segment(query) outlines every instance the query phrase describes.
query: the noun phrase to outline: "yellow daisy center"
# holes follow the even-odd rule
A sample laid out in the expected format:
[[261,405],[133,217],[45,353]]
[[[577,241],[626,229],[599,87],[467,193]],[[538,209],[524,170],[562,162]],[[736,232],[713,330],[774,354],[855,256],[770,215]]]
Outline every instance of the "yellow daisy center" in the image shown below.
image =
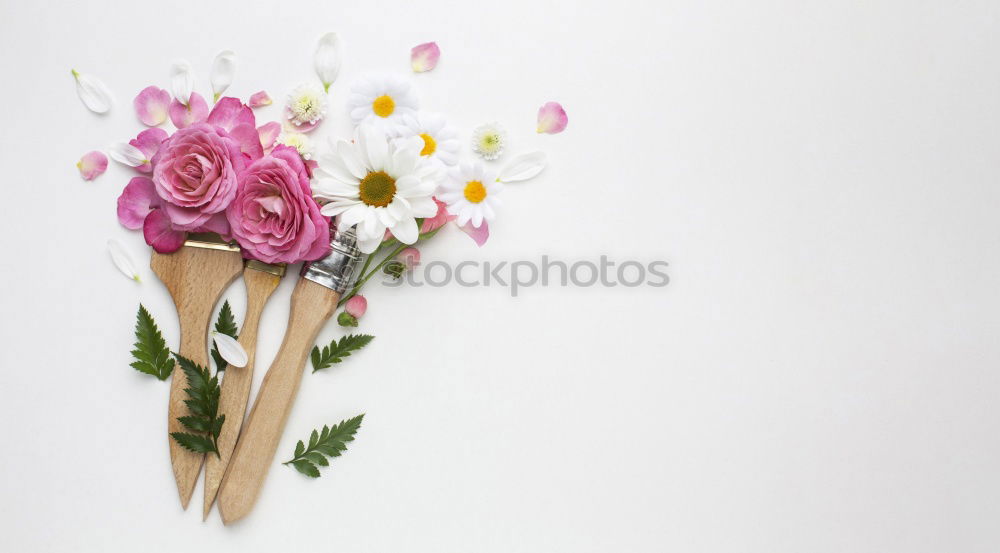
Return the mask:
[[420,153],[421,156],[430,156],[435,152],[436,148],[436,142],[434,138],[430,135],[426,133],[421,133],[419,136],[424,140],[424,146]]
[[376,98],[373,102],[372,107],[375,114],[381,117],[388,117],[395,111],[395,103],[392,97],[387,95],[383,95]]
[[369,172],[359,184],[360,200],[367,205],[375,207],[386,207],[392,200],[396,191],[395,180],[383,171]]
[[487,197],[487,190],[481,181],[475,180],[467,182],[464,191],[464,195],[467,200],[472,203],[480,203]]

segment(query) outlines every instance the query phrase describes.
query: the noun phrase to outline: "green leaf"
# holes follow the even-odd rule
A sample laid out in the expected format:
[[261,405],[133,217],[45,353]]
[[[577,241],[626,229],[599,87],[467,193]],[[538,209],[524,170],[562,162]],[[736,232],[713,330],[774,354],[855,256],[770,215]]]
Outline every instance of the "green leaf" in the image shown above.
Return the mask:
[[328,457],[337,457],[347,449],[347,443],[353,441],[355,434],[359,429],[365,414],[361,414],[353,418],[342,421],[337,425],[330,427],[324,426],[321,433],[314,429],[311,434],[308,448],[302,440],[297,443],[294,455],[292,459],[283,463],[287,465],[291,464],[296,470],[310,477],[317,478],[320,474],[316,465],[325,467],[329,465]]
[[197,434],[175,432],[170,434],[182,447],[200,453],[214,452],[218,455],[217,441],[225,419],[225,415],[218,416],[218,407],[220,392],[218,378],[211,375],[208,368],[203,367],[176,353],[174,355],[189,384],[184,390],[188,397],[184,402],[192,414],[178,417],[178,420],[184,428]]
[[[228,300],[226,300],[221,309],[214,327],[215,331],[229,336],[238,340],[238,329]],[[217,346],[213,343],[211,354],[214,361],[217,371],[224,371],[228,366],[227,362],[223,359],[218,351]]]
[[140,372],[157,377],[161,381],[169,378],[174,367],[174,363],[170,356],[170,352],[154,320],[144,306],[140,303],[135,329],[136,342],[131,353],[136,360],[129,365]]
[[314,347],[311,354],[311,359],[314,371],[313,372],[330,367],[335,363],[339,363],[353,352],[359,350],[367,345],[373,340],[374,336],[362,334],[360,335],[348,335],[341,338],[339,342],[335,339],[321,350],[317,347]]

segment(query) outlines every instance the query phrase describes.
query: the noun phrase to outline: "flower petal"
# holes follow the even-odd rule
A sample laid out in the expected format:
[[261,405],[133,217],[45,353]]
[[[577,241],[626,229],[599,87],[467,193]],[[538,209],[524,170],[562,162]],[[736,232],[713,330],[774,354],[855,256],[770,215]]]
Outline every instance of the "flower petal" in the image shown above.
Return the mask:
[[96,113],[103,114],[110,110],[112,103],[112,98],[110,92],[104,83],[99,79],[91,75],[82,74],[72,69],[71,71],[76,81],[78,95],[88,109]]
[[266,91],[263,90],[253,94],[249,99],[248,105],[253,108],[264,106],[271,105],[273,102],[271,98]]
[[185,60],[175,60],[170,68],[171,89],[175,99],[183,105],[187,106],[194,90],[194,75],[192,66]]
[[504,183],[509,183],[522,181],[530,179],[540,174],[546,165],[546,155],[542,152],[538,151],[520,155],[512,159],[510,163],[501,170],[497,180]]
[[81,157],[76,165],[83,179],[88,181],[92,180],[106,171],[108,164],[108,159],[106,155],[99,151],[91,151]]
[[330,86],[336,79],[339,73],[341,62],[341,47],[339,38],[337,34],[332,32],[326,34],[321,37],[317,45],[314,58],[314,66],[316,72],[324,86],[324,90],[328,92]]
[[424,72],[429,71],[435,68],[440,58],[440,50],[436,42],[428,42],[411,48],[411,66],[414,72]]
[[119,270],[129,278],[137,282],[141,282],[139,275],[131,258],[121,244],[117,241],[113,239],[108,239],[107,245],[112,261]]
[[128,143],[115,143],[109,149],[109,154],[111,158],[118,162],[131,167],[138,167],[145,164],[149,161],[143,152],[136,147]]
[[467,223],[461,226],[460,229],[471,237],[476,243],[480,247],[485,244],[489,236],[488,222],[484,221],[479,227],[474,227],[471,223]]
[[230,50],[222,50],[214,59],[211,71],[210,80],[213,92],[213,99],[216,103],[221,95],[231,84],[234,78],[236,67],[236,54]]
[[220,355],[229,365],[240,368],[245,367],[248,362],[248,355],[242,345],[235,339],[225,334],[213,330],[211,334]]
[[145,130],[139,133],[136,138],[129,141],[129,144],[139,149],[143,154],[147,161],[136,168],[141,172],[148,173],[153,171],[151,161],[159,149],[160,144],[169,136],[163,129],[154,127]]
[[168,216],[163,209],[155,209],[146,217],[143,226],[143,233],[146,243],[152,246],[154,250],[160,253],[171,253],[180,249],[183,245],[186,238],[186,232],[174,229],[171,224]]
[[239,99],[231,97],[225,97],[218,101],[213,108],[207,119],[208,123],[222,128],[228,132],[238,125],[247,124],[255,127],[255,117],[251,109],[242,103]]
[[537,119],[537,133],[555,134],[561,132],[567,127],[568,119],[566,112],[560,104],[556,102],[547,102],[539,109]]
[[134,177],[129,182],[117,200],[117,213],[119,222],[125,227],[134,230],[142,228],[147,215],[163,202],[156,193],[154,183],[148,177]]
[[203,97],[196,92],[192,92],[186,105],[175,99],[171,103],[169,109],[169,114],[171,121],[179,130],[201,122],[205,121],[208,114],[208,108],[207,103]]
[[138,117],[143,124],[153,127],[161,124],[166,121],[168,114],[168,110],[170,103],[170,96],[168,92],[155,86],[149,86],[140,91],[132,103]]
[[272,121],[257,128],[257,130],[260,142],[264,151],[267,152],[274,147],[276,141],[281,131],[280,123]]

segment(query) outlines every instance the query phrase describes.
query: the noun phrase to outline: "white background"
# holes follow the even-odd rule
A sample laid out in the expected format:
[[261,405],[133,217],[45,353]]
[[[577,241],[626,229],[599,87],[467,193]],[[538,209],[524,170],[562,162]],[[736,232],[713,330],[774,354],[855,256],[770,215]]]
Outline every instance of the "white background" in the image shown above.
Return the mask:
[[[665,551],[840,552],[982,552],[1000,550],[1000,410],[998,404],[1000,241],[1000,5],[992,1],[550,2],[208,2],[3,2],[0,17],[0,177],[2,242],[0,548],[6,551],[660,552]],[[167,86],[170,60],[186,57],[197,69],[199,90],[207,95],[210,61],[221,48],[237,51],[240,65],[230,93],[243,97],[264,88],[280,101],[295,84],[312,79],[313,44],[324,31],[339,31],[345,46],[344,70],[331,92],[330,116],[313,137],[348,135],[344,102],[350,81],[367,71],[394,71],[412,78],[425,108],[445,112],[466,138],[479,123],[497,120],[510,131],[509,155],[541,148],[551,163],[541,178],[509,190],[490,242],[481,250],[454,228],[424,248],[424,261],[563,259],[667,260],[672,283],[666,288],[532,288],[513,299],[505,288],[373,288],[361,330],[378,335],[371,347],[334,369],[306,375],[277,456],[283,461],[312,428],[365,412],[368,418],[348,452],[314,481],[275,463],[253,515],[234,527],[201,520],[201,484],[186,512],[179,508],[165,437],[167,385],[128,368],[135,313],[140,300],[152,311],[173,348],[179,343],[176,316],[166,290],[148,269],[149,247],[115,221],[115,200],[132,172],[116,164],[92,184],[81,180],[74,165],[82,153],[133,137],[141,128],[130,102],[144,85]],[[279,347],[295,277],[290,275],[272,299],[262,321],[257,381]],[[118,97],[105,118],[86,111],[75,94],[70,67],[101,76]],[[535,112],[547,100],[559,100],[569,112],[569,129],[556,136],[534,134]],[[104,243],[120,239],[142,266],[143,284],[129,283],[111,264]],[[409,48],[434,39],[442,48],[440,66],[415,77],[409,71]],[[227,294],[242,320],[245,288],[238,282]],[[320,335],[321,343],[343,334],[333,322]],[[278,105],[257,113],[260,121],[278,118]]]

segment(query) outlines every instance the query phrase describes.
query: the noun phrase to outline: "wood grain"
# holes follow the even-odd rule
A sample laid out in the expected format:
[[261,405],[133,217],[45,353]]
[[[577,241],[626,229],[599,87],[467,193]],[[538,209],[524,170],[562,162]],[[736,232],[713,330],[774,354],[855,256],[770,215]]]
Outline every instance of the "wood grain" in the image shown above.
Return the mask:
[[242,519],[252,510],[273,459],[299,386],[307,358],[319,331],[335,310],[340,294],[313,282],[300,277],[292,296],[289,323],[281,346],[263,381],[248,419],[241,434],[219,493],[219,509],[225,524]]
[[257,335],[261,314],[268,300],[280,282],[281,276],[256,269],[248,266],[243,273],[247,289],[247,309],[243,324],[240,328],[238,340],[248,354],[248,361],[245,367],[228,366],[222,380],[219,408],[219,413],[226,416],[218,442],[219,456],[208,455],[206,461],[203,518],[207,519],[236,444],[244,419],[254,372]]
[[[235,280],[243,266],[240,252],[185,246],[176,252],[169,254],[153,253],[150,265],[154,273],[163,281],[171,295],[177,309],[180,325],[180,354],[202,366],[208,366],[207,331],[215,305],[225,289]],[[168,410],[168,439],[172,465],[182,506],[186,510],[198,477],[204,456],[184,449],[169,436],[170,432],[185,431],[176,417],[188,415],[188,408],[183,402],[186,397],[187,378],[179,368],[175,368],[171,382]]]

